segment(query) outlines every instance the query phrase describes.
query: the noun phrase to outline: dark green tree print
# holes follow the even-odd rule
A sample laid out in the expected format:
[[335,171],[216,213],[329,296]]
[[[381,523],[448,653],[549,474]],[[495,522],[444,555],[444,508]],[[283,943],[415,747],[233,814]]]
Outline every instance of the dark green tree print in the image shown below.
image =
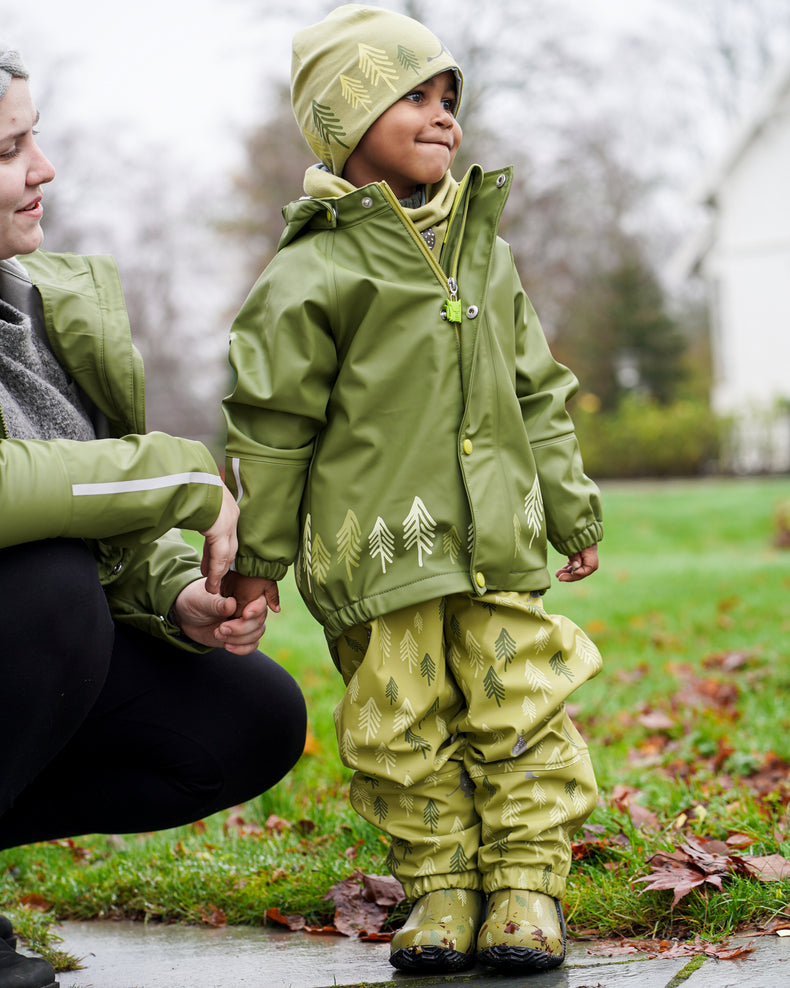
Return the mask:
[[428,741],[418,735],[410,727],[405,731],[404,738],[414,751],[420,751],[425,759],[426,757],[426,751],[430,749],[430,745]]
[[435,663],[430,654],[426,653],[423,658],[420,669],[422,678],[426,679],[429,685],[432,683],[436,676],[436,668]]
[[450,859],[450,868],[451,872],[458,873],[464,872],[470,870],[469,865],[469,860],[460,842]]
[[377,796],[374,802],[374,813],[380,825],[381,825],[388,815],[389,810],[387,802],[381,796]]
[[313,112],[313,120],[317,130],[322,139],[328,143],[333,140],[342,147],[347,148],[347,144],[340,140],[340,137],[346,136],[339,119],[333,112],[331,107],[321,104],[314,100],[312,104]]
[[423,812],[423,820],[425,825],[429,827],[432,834],[438,825],[440,815],[439,810],[435,802],[429,798]]
[[563,653],[560,649],[549,659],[549,664],[553,672],[558,676],[563,676],[570,681],[574,681],[574,676],[564,658]]
[[398,686],[394,679],[391,676],[385,688],[385,695],[392,706],[398,699]]
[[509,664],[515,658],[517,647],[517,643],[509,633],[507,629],[503,627],[495,642],[495,652],[498,659],[504,663],[504,668],[507,670]]
[[506,696],[506,692],[502,682],[492,666],[489,669],[484,679],[484,687],[486,695],[489,699],[494,699],[499,707]]

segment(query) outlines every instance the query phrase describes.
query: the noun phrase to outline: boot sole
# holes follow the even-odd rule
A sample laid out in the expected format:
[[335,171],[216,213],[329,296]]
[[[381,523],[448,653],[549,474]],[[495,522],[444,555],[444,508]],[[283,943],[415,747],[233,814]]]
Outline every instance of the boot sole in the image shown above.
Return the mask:
[[566,954],[554,955],[530,948],[514,946],[496,945],[478,952],[477,957],[480,962],[488,966],[496,968],[523,971],[543,971],[552,969],[562,965]]
[[474,954],[465,954],[457,951],[435,946],[402,948],[390,955],[390,963],[398,969],[408,971],[430,971],[437,972],[446,971],[453,972],[463,970],[473,965],[475,960]]

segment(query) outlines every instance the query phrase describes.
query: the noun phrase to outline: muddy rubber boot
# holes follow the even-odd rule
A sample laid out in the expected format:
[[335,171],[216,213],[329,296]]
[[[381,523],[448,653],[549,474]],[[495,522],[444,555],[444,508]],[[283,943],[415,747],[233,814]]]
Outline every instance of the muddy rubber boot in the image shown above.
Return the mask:
[[428,893],[416,901],[403,927],[394,934],[391,943],[390,964],[402,970],[414,972],[456,972],[474,964],[477,934],[485,912],[485,896],[482,892],[460,889],[446,889]]
[[561,965],[565,957],[566,935],[564,919],[560,902],[546,894],[530,891],[505,889],[493,892],[489,897],[487,916],[478,936],[478,959],[486,965],[504,970],[535,972],[547,970]]

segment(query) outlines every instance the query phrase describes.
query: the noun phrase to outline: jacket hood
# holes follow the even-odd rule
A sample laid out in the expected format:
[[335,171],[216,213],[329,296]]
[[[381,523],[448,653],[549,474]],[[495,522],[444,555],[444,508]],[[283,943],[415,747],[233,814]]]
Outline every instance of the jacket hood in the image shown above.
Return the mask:
[[381,114],[417,85],[447,70],[455,71],[457,83],[457,96],[460,104],[463,77],[453,56],[432,32],[413,18],[379,8],[347,3],[335,9],[323,20],[298,32],[293,41],[291,93],[293,110],[298,124],[307,142],[320,161],[336,175],[341,175],[345,163],[365,133]]

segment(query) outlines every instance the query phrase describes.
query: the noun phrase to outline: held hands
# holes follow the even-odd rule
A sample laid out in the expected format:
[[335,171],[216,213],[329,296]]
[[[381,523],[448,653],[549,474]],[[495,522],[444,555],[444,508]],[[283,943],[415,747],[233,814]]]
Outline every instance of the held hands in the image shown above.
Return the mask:
[[568,562],[555,573],[556,577],[562,582],[575,582],[585,578],[595,572],[599,565],[597,545],[593,545],[573,555],[568,557]]
[[240,611],[239,616],[234,616],[237,611],[237,601],[231,597],[224,597],[208,591],[207,581],[198,580],[185,587],[177,597],[173,607],[173,616],[184,634],[197,643],[213,647],[221,647],[234,654],[243,655],[253,652],[264,632],[268,608],[266,599],[261,596],[251,600]]
[[235,598],[237,615],[241,614],[251,602],[263,598],[268,608],[278,614],[281,610],[280,606],[278,584],[274,581],[269,579],[245,576],[231,570],[225,576],[222,582],[222,593],[226,594],[228,598]]
[[230,491],[222,484],[222,500],[219,513],[213,524],[201,533],[205,539],[201,567],[201,571],[206,580],[206,588],[210,594],[219,594],[222,578],[228,571],[235,558],[238,545],[236,527],[239,515],[239,509]]

